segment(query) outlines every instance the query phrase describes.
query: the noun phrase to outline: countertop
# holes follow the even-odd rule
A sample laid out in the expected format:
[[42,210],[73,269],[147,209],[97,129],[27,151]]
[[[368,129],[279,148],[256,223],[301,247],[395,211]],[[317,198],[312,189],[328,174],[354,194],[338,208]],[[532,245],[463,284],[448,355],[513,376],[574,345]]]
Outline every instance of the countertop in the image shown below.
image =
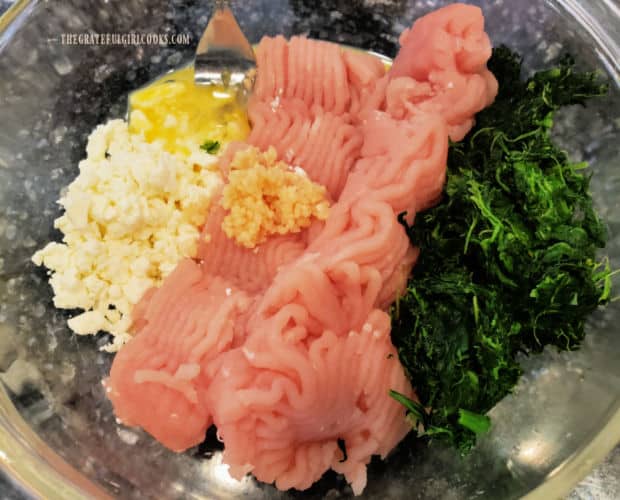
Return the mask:
[[[620,499],[620,444],[611,452],[604,462],[594,469],[590,475],[580,482],[572,492],[568,495],[567,500],[613,500]],[[0,472],[0,499],[23,500],[27,498],[24,494],[11,484],[10,480]],[[0,0],[0,15],[12,4],[12,0]]]

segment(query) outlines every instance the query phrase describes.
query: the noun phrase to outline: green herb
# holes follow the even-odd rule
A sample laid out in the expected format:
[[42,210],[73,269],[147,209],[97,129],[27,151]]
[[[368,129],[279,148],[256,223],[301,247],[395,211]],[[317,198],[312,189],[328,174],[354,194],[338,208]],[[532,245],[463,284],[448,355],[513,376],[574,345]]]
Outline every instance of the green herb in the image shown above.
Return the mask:
[[220,142],[215,140],[207,140],[205,143],[200,146],[200,148],[210,154],[215,154],[219,151],[220,147]]
[[405,294],[392,309],[392,339],[422,404],[411,405],[392,393],[417,419],[420,408],[431,409],[419,415],[427,436],[451,443],[465,454],[491,423],[484,414],[512,390],[522,372],[516,354],[540,352],[546,344],[569,350],[577,348],[583,338],[586,316],[610,299],[610,271],[607,261],[596,261],[596,251],[605,245],[606,232],[594,209],[589,191],[589,177],[581,172],[586,165],[571,163],[566,154],[554,145],[550,137],[554,111],[565,105],[584,104],[587,98],[606,94],[606,88],[593,73],[575,73],[573,60],[564,57],[559,66],[521,81],[521,59],[504,47],[496,49],[488,65],[499,81],[499,94],[494,104],[477,115],[475,127],[462,142],[450,145],[446,188],[441,204],[417,216],[413,227],[408,227],[401,213],[399,217],[413,243],[422,251]]
[[486,433],[490,429],[491,421],[489,416],[477,414],[467,410],[459,409],[459,416],[458,423],[463,427],[473,432],[477,435]]
[[414,401],[400,393],[390,389],[389,394],[390,396],[402,404],[407,408],[407,412],[415,418],[414,423],[421,423],[422,425],[426,424],[427,420],[426,416],[426,411],[422,405],[418,402]]

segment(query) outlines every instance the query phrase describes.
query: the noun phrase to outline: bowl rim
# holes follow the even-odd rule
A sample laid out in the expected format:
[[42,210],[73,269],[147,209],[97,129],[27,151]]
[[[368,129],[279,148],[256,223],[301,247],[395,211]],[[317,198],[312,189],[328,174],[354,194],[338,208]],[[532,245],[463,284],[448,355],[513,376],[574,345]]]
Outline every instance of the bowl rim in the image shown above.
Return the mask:
[[21,416],[13,404],[4,387],[0,383],[0,469],[23,493],[32,498],[45,498],[51,500],[64,500],[68,498],[82,498],[113,499],[110,495],[94,483],[87,477],[67,462],[40,438]]
[[[17,411],[4,387],[0,383],[0,470],[27,495],[52,500],[63,500],[67,498],[84,498],[113,499],[110,495],[62,458],[35,433]],[[610,408],[607,423],[586,443],[560,464],[543,479],[541,483],[524,496],[524,500],[545,500],[564,497],[605,458],[620,441],[620,397]],[[620,35],[606,31],[595,17],[581,5],[579,0],[559,0],[560,5],[552,6],[580,23],[599,50],[599,54],[616,86],[620,88]],[[27,18],[28,14],[37,4],[39,0],[16,0],[0,18],[0,51],[3,47],[3,39],[10,27],[16,29]],[[613,0],[597,0],[596,7],[601,10],[597,17],[610,20],[612,26],[620,25],[620,9]]]

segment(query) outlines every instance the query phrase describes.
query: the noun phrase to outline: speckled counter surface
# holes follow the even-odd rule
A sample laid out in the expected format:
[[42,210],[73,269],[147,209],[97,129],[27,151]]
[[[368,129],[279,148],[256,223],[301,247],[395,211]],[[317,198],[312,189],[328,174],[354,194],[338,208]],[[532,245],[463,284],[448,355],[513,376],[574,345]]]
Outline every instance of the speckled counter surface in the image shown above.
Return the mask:
[[[611,453],[603,463],[599,466],[585,479],[579,484],[567,498],[571,500],[614,500],[620,498],[620,445]],[[0,474],[0,499],[24,499],[27,497],[10,484],[9,480]],[[12,1],[6,0],[0,0],[0,13],[4,12],[7,8],[11,5]]]

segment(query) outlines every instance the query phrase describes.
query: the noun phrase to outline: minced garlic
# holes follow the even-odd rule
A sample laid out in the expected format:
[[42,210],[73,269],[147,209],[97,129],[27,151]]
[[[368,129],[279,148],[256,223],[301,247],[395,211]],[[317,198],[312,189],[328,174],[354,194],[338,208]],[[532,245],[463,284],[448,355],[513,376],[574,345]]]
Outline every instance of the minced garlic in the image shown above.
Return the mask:
[[229,211],[222,223],[222,228],[226,235],[247,248],[253,248],[264,241],[271,235],[297,232],[311,224],[313,217],[323,221],[327,218],[329,209],[325,187],[311,181],[300,167],[294,167],[277,160],[277,153],[274,147],[270,147],[265,153],[254,147],[250,147],[236,153],[230,165],[229,180],[223,191],[222,206]]

